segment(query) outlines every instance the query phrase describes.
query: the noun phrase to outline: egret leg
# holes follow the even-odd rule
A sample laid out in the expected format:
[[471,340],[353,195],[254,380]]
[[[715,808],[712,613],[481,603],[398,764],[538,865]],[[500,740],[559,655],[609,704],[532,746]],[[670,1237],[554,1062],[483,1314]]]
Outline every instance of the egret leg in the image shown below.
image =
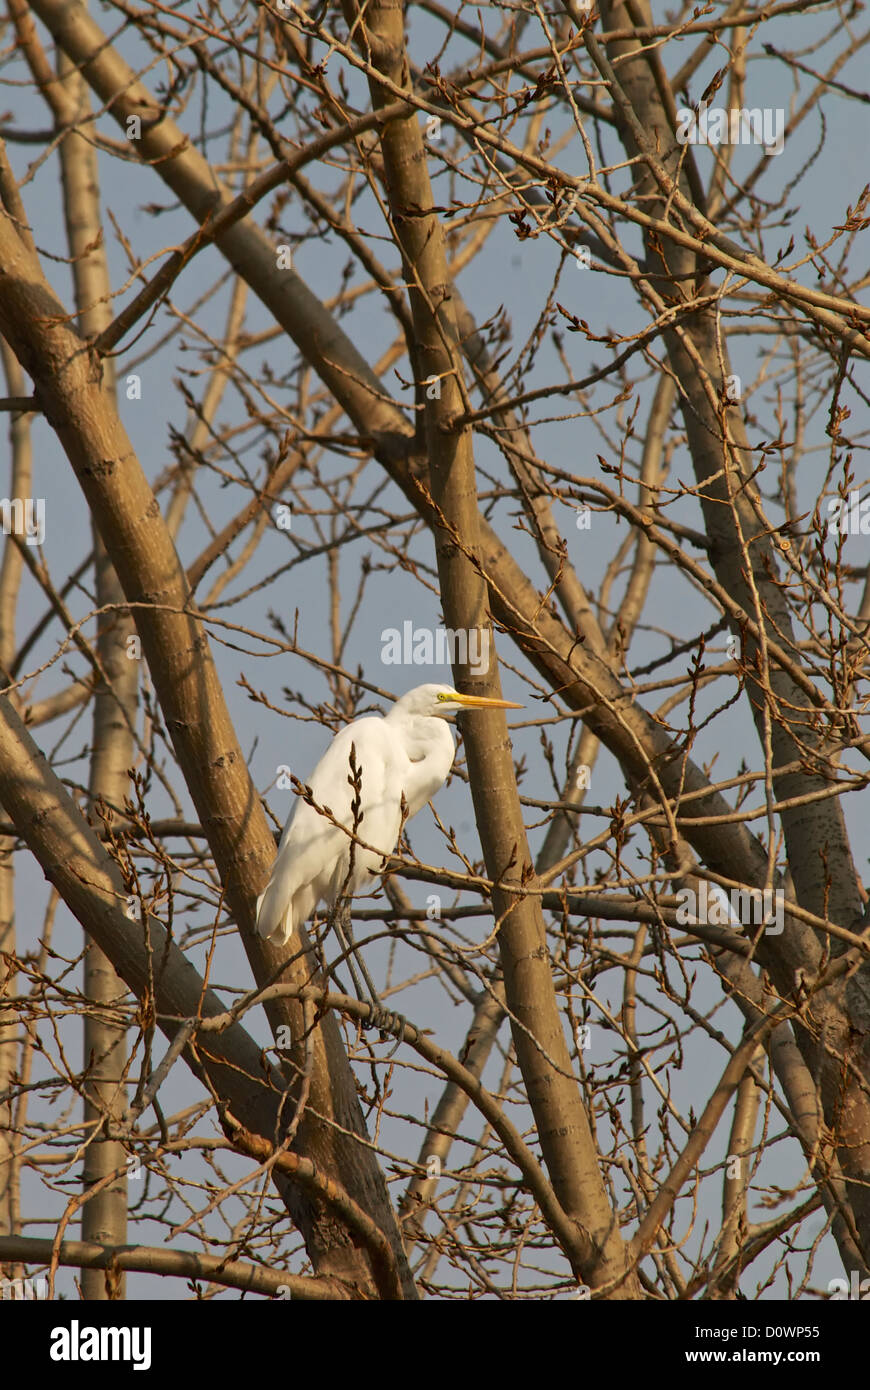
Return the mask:
[[337,968],[328,965],[324,943],[324,938],[333,922],[329,914],[322,925],[311,926],[315,942],[318,961],[324,976],[332,981],[340,993],[347,994],[349,991],[338,973]]
[[[380,1007],[380,1001],[364,961],[358,953],[352,930],[350,906],[346,899],[336,905],[331,917],[331,925],[333,926],[348,967],[356,996],[361,1001]],[[368,992],[368,999],[364,996],[355,966],[355,961],[362,972]]]
[[[357,998],[371,1007],[370,1025],[379,1028],[382,1039],[398,1028],[397,1048],[403,1039],[406,1020],[403,1015],[390,1011],[382,1004],[362,956],[358,951],[353,935],[350,904],[345,898],[336,905],[330,919],[342,950],[345,955]],[[366,986],[367,998],[363,994],[353,962],[359,966]]]

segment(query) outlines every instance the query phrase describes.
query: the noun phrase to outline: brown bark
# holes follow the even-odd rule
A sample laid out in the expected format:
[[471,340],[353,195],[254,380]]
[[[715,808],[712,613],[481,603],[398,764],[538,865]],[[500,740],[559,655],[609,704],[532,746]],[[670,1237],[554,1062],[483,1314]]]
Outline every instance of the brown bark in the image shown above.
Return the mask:
[[[127,639],[136,632],[130,616],[122,612],[123,592],[96,530],[92,528],[96,568],[96,604],[107,611],[97,636],[96,652],[106,677],[95,688],[89,792],[94,813],[100,807],[121,809],[130,789],[129,774],[133,761],[138,688],[138,664],[129,658]],[[86,339],[97,335],[111,320],[110,282],[101,226],[96,151],[75,131],[62,140],[60,152],[64,206],[80,333]],[[126,1110],[125,1077],[127,1053],[125,1032],[107,1019],[125,992],[108,958],[94,943],[89,943],[85,960],[85,992],[92,1003],[84,1019],[84,1060],[89,1082],[84,1104],[85,1121],[96,1133],[107,1117],[119,1121]],[[82,1239],[113,1246],[126,1243],[128,1194],[123,1146],[110,1140],[92,1139],[84,1150],[83,1187],[101,1186],[82,1208]],[[98,1268],[82,1269],[82,1292],[86,1299],[124,1298],[127,1287],[123,1272],[112,1286]],[[83,121],[91,111],[87,86],[60,54],[64,88],[72,108]],[[106,391],[115,393],[114,363],[108,360],[102,369]]]
[[[157,504],[101,380],[98,366],[86,345],[66,325],[66,315],[6,216],[0,219],[0,328],[33,380],[39,403],[71,462],[131,608],[174,747],[221,875],[227,903],[235,918],[256,978],[262,983],[284,965],[283,954],[263,943],[254,930],[253,904],[267,877],[275,846],[229,719],[204,628],[189,607],[186,581]],[[335,1019],[327,1016],[316,1031],[309,1106],[298,1129],[297,1145],[343,1185],[350,1185],[390,1239],[400,1268],[405,1257],[379,1168],[369,1151],[349,1136],[365,1133],[351,1075]],[[334,1220],[319,1213],[305,1195],[296,1193],[290,1205],[318,1270],[370,1288],[367,1264]],[[303,1011],[289,1003],[269,1006],[273,1029],[285,1023],[297,1040],[305,1030]],[[288,979],[308,979],[305,959],[285,967]],[[313,1116],[330,1116],[350,1132],[347,1136]],[[403,1280],[407,1297],[413,1291],[406,1271]],[[294,1062],[301,1067],[302,1053],[295,1052]]]
[[[752,460],[742,411],[724,407],[724,382],[732,373],[726,344],[711,308],[682,315],[680,328],[664,335],[674,376],[681,384],[680,402],[711,547],[710,556],[719,583],[758,624],[759,640],[746,633],[743,657],[751,706],[762,748],[768,748],[775,793],[780,800],[824,789],[823,775],[810,770],[815,758],[824,759],[824,738],[805,690],[767,658],[767,640],[795,651],[791,618],[780,581],[781,559],[787,552],[762,531],[757,485],[749,478]],[[866,966],[851,979],[814,998],[814,1029],[798,1028],[798,1041],[811,1068],[818,1073],[828,1123],[835,1129],[843,1168],[850,1177],[849,1194],[866,1249],[870,1247],[870,967]],[[635,41],[619,39],[608,46],[619,61],[619,79],[605,62],[599,64],[610,83],[620,120],[620,132],[629,154],[643,156],[636,192],[663,215],[667,200],[674,194],[674,220],[680,220],[681,197],[688,205],[695,193],[686,174],[678,175],[679,153],[650,58]],[[790,872],[799,903],[817,915],[847,924],[861,919],[862,900],[840,801],[827,799],[781,811]],[[816,956],[790,932],[765,942],[761,957],[784,995],[793,990],[796,970],[814,968]],[[690,305],[697,268],[695,254],[673,242],[647,240],[647,254],[671,279],[674,294]],[[631,25],[631,6],[604,1],[601,12],[609,29]],[[858,1074],[843,1095],[843,1061]],[[778,769],[803,758],[803,769],[783,774]],[[635,6],[648,23],[651,13],[643,0]],[[588,41],[595,57],[595,40]]]
[[[542,1151],[558,1201],[577,1223],[587,1244],[576,1274],[592,1286],[611,1285],[610,1297],[632,1297],[637,1287],[627,1274],[625,1250],[599,1169],[592,1133],[573,1071],[555,994],[540,903],[511,892],[511,886],[526,884],[534,873],[516,787],[510,741],[503,712],[491,711],[464,732],[476,818],[488,871],[499,887],[493,892],[506,999],[517,1056],[536,1124]],[[418,119],[412,115],[390,119],[380,134],[393,231],[401,249],[415,330],[418,386],[426,398],[425,424],[431,497],[440,520],[434,531],[445,623],[452,629],[483,632],[490,647],[489,671],[482,679],[467,666],[453,671],[460,690],[502,698],[481,558],[476,482],[470,428],[456,430],[451,423],[464,407],[458,335],[440,226],[433,203]],[[409,85],[401,7],[376,0],[362,12],[348,0],[344,12],[366,59],[398,88]],[[374,107],[388,105],[390,97],[374,79],[370,84]]]

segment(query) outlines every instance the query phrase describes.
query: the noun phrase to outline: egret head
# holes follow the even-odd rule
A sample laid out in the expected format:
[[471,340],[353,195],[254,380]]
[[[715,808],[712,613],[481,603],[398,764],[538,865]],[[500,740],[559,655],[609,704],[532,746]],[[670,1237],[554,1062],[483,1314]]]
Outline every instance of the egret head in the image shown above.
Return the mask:
[[500,699],[462,694],[450,686],[432,683],[419,686],[409,691],[398,700],[391,711],[399,715],[450,719],[456,714],[466,709],[489,708],[520,709],[522,705]]

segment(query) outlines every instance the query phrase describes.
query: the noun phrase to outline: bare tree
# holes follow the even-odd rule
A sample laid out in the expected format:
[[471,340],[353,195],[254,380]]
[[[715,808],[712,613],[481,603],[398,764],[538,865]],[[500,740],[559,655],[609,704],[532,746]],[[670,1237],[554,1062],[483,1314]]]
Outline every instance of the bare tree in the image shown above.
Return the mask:
[[[299,1298],[560,1297],[667,1299],[829,1295],[836,1279],[870,1276],[870,933],[853,796],[868,785],[864,715],[870,503],[863,498],[866,188],[822,158],[846,113],[860,108],[861,14],[814,2],[682,8],[658,24],[646,2],[448,8],[434,1],[306,6],[146,7],[110,0],[98,17],[76,0],[9,0],[5,76],[26,98],[0,131],[0,320],[11,455],[0,580],[0,927],[0,1256],[9,1279],[79,1268],[82,1297],[124,1297],[124,1271],[190,1280],[200,1297],[228,1289]],[[359,949],[400,1018],[390,1025],[345,989],[347,963],[323,913],[282,951],[259,939],[254,918],[281,826],[330,732],[421,680],[449,678],[460,690],[524,700],[519,720],[492,709],[466,725],[450,788],[403,835],[375,896],[353,902]]]

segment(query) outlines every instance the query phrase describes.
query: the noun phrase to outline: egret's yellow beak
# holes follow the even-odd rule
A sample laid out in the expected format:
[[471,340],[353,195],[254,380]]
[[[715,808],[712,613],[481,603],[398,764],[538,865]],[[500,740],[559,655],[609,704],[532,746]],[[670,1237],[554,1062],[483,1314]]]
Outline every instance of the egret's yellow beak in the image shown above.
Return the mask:
[[458,703],[465,707],[474,708],[487,708],[520,709],[525,707],[519,704],[501,699],[469,695],[455,692],[451,697],[452,702]]

